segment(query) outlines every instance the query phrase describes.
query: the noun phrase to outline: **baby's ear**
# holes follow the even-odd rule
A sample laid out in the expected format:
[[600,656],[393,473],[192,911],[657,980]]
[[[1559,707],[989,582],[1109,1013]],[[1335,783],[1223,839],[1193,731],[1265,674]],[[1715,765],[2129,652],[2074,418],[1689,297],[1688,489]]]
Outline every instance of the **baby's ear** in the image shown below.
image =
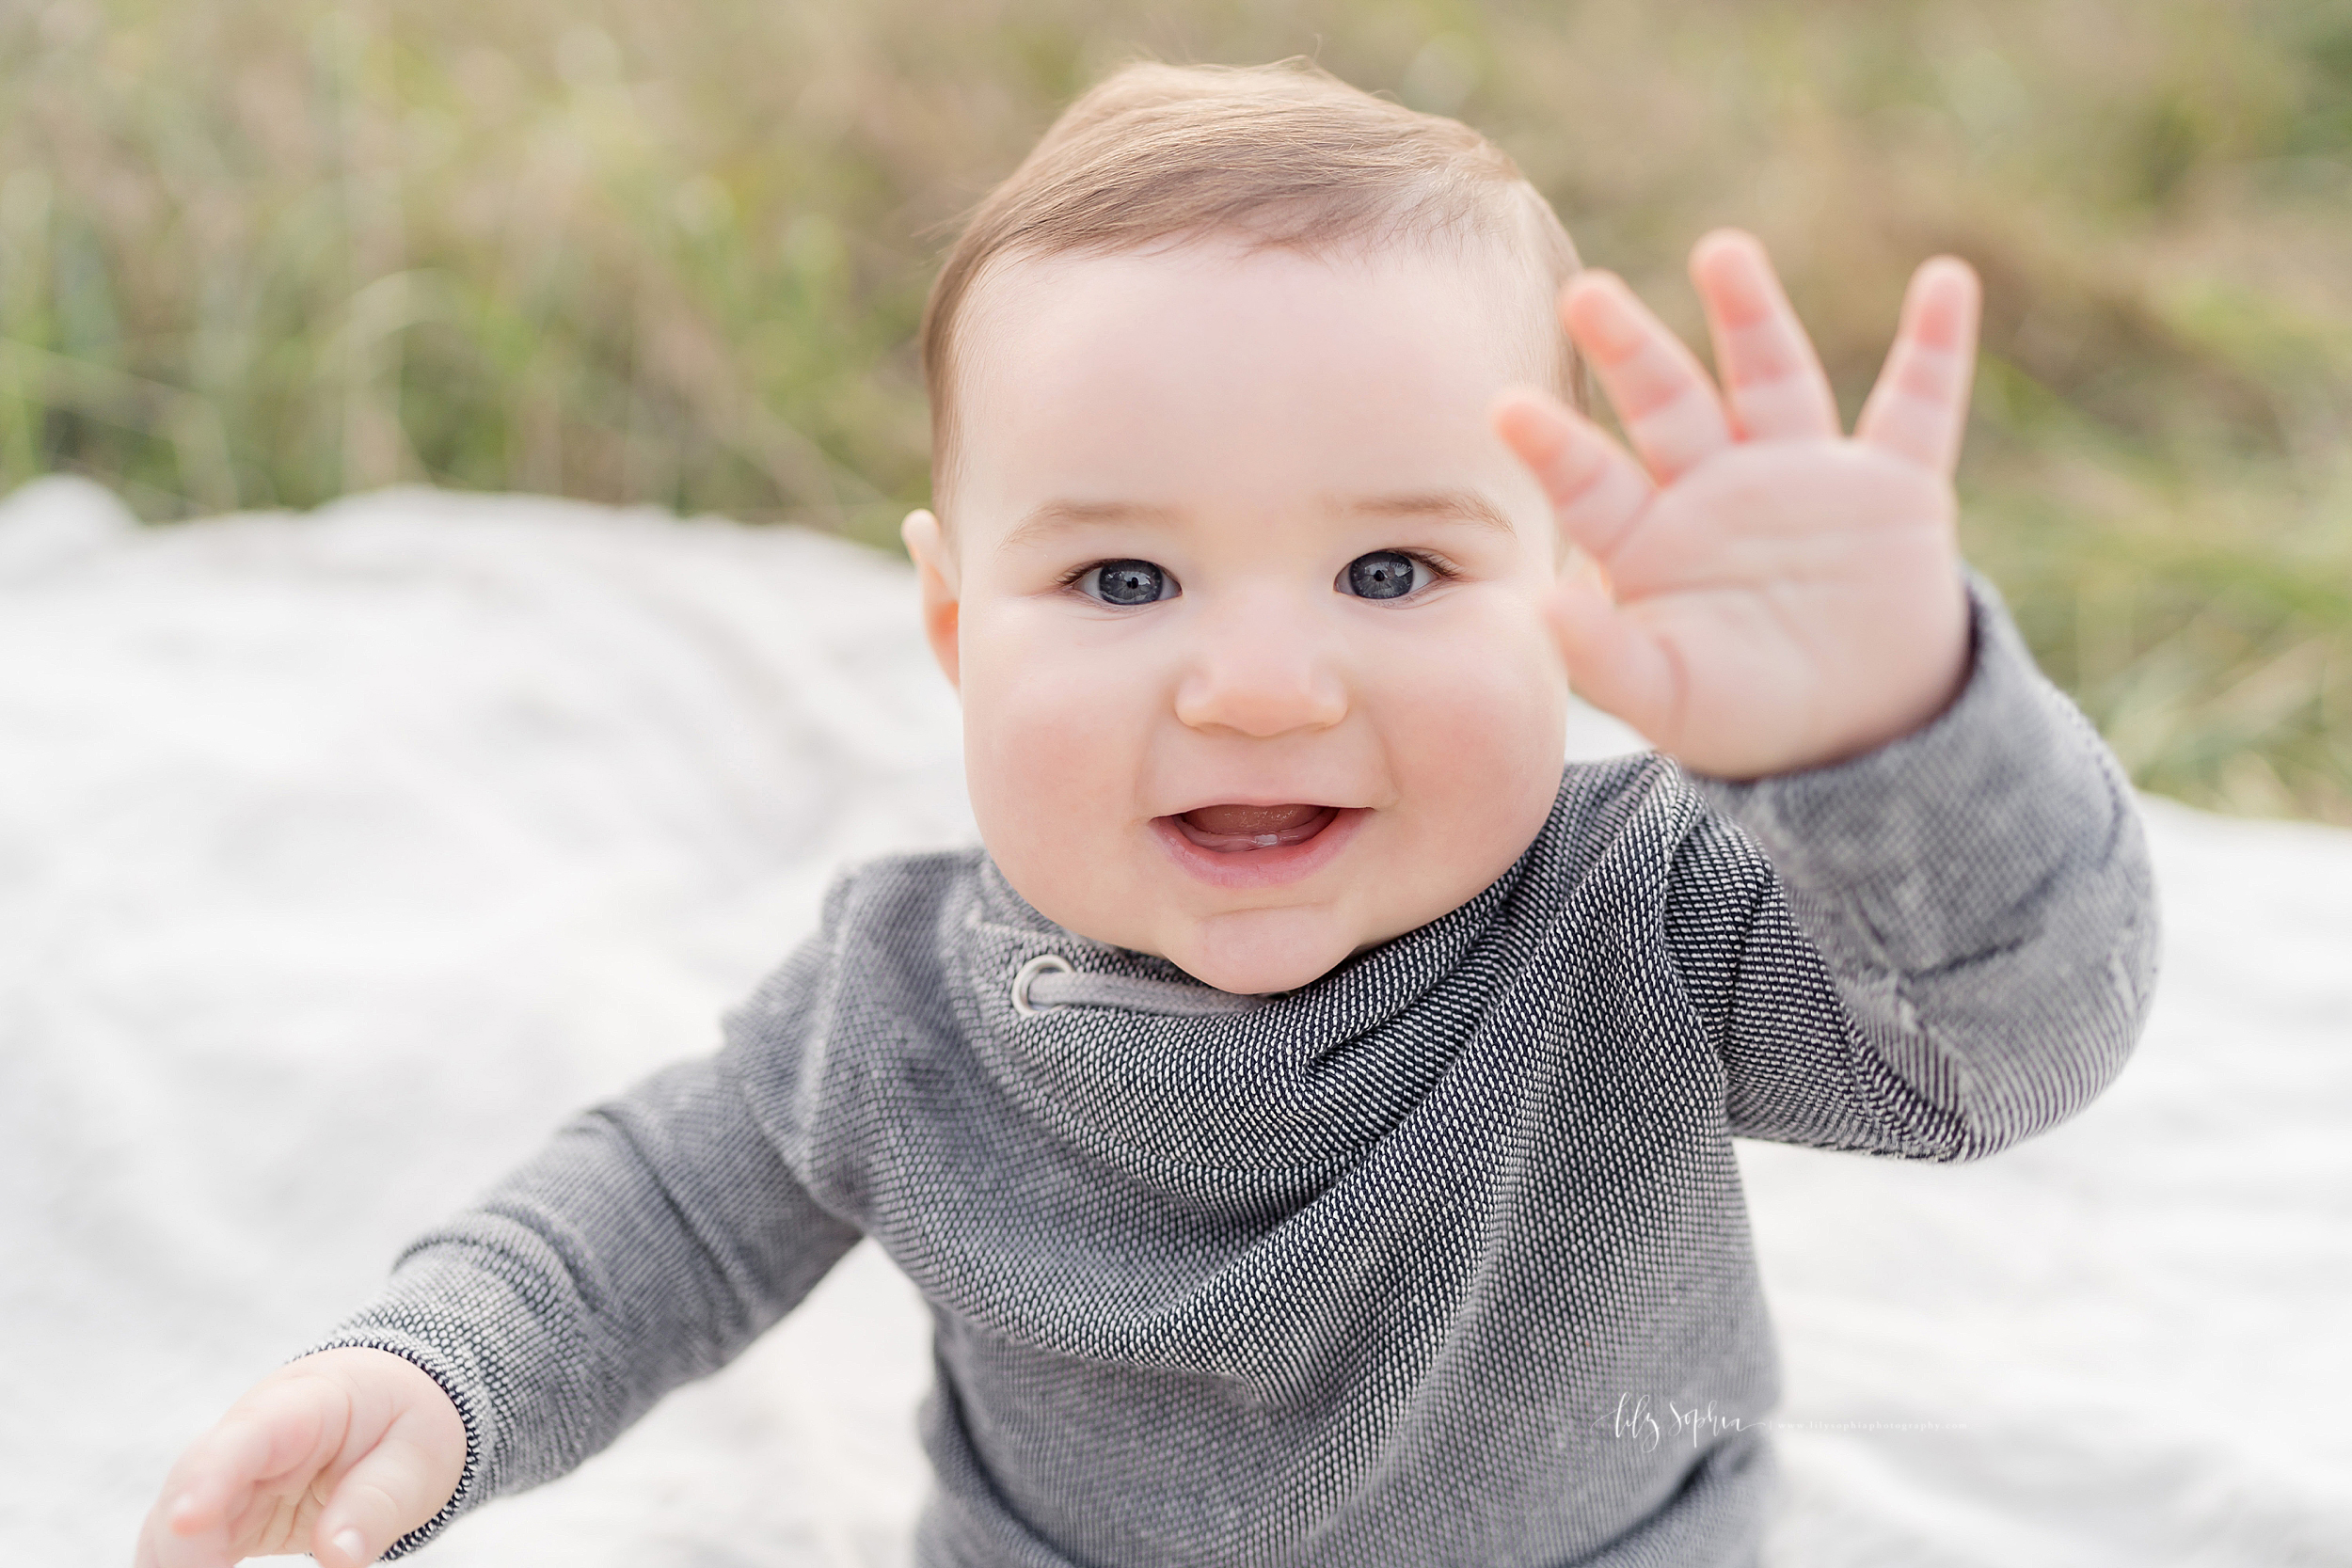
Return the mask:
[[902,524],[901,537],[917,571],[923,626],[934,657],[949,683],[960,690],[960,667],[958,635],[960,600],[956,563],[937,517],[926,509],[911,512]]

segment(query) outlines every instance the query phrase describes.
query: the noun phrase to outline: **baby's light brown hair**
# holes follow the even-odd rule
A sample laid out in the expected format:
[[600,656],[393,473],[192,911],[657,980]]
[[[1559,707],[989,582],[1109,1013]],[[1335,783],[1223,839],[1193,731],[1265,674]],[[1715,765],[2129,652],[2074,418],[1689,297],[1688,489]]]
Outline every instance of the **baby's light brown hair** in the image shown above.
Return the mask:
[[[1579,268],[1575,248],[1554,212],[1504,152],[1458,120],[1419,113],[1355,88],[1303,59],[1246,68],[1130,65],[1073,102],[1012,174],[984,199],[959,235],[932,285],[922,324],[921,349],[931,415],[933,496],[943,498],[954,457],[957,323],[974,285],[990,264],[1004,259],[1129,251],[1215,235],[1324,255],[1354,247],[1486,241],[1525,261],[1548,302]],[[1582,406],[1582,379],[1574,351],[1546,309],[1536,329],[1549,333],[1549,374],[1557,394]]]

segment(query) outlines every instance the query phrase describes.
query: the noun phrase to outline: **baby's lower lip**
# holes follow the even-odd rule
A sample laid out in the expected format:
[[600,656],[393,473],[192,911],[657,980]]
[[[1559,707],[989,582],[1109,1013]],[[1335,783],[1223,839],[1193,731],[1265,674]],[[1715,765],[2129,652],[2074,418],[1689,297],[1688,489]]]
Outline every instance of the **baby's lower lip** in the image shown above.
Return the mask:
[[[1157,816],[1150,824],[1173,860],[1196,879],[1215,886],[1235,890],[1279,886],[1303,880],[1335,859],[1371,812],[1363,807],[1315,807],[1311,815],[1260,834],[1239,835],[1205,833],[1198,824],[1179,816]],[[1261,845],[1245,840],[1264,836],[1276,838],[1274,845]],[[1217,840],[1245,839],[1226,848]]]

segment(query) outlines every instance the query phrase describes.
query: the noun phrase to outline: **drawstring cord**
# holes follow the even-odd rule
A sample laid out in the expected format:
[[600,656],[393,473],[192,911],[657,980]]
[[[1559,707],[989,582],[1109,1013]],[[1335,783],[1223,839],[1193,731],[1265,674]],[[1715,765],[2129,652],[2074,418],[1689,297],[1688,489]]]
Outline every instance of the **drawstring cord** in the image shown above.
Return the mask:
[[1017,1014],[1026,1017],[1055,1006],[1105,1007],[1167,1016],[1216,1016],[1248,1012],[1263,1005],[1272,998],[1228,992],[1195,984],[1076,972],[1067,958],[1049,953],[1037,956],[1022,965],[1011,981],[1010,1001]]

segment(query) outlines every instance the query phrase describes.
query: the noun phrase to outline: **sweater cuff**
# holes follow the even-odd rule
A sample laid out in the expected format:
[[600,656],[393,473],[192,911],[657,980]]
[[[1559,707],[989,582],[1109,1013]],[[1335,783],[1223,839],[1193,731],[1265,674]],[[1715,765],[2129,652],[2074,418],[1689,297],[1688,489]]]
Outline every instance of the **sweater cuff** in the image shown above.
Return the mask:
[[1993,585],[1972,570],[1967,575],[1972,642],[1970,668],[1962,691],[1940,715],[1906,736],[1840,763],[1743,782],[1694,776],[1703,798],[1758,842],[1789,889],[1839,909],[1871,966],[1900,974],[1931,971],[2034,938],[2054,882],[2071,868],[2103,865],[2134,818],[2127,783],[2105,743],[2073,704],[2040,673]]
[[461,1360],[438,1345],[427,1331],[430,1323],[405,1321],[412,1316],[429,1320],[431,1313],[405,1310],[395,1300],[386,1299],[363,1311],[294,1358],[343,1348],[370,1348],[401,1356],[434,1379],[457,1410],[465,1430],[466,1450],[460,1477],[450,1497],[430,1519],[398,1538],[381,1553],[381,1561],[405,1557],[437,1536],[452,1521],[487,1498],[487,1493],[481,1483],[495,1446],[492,1402]]

